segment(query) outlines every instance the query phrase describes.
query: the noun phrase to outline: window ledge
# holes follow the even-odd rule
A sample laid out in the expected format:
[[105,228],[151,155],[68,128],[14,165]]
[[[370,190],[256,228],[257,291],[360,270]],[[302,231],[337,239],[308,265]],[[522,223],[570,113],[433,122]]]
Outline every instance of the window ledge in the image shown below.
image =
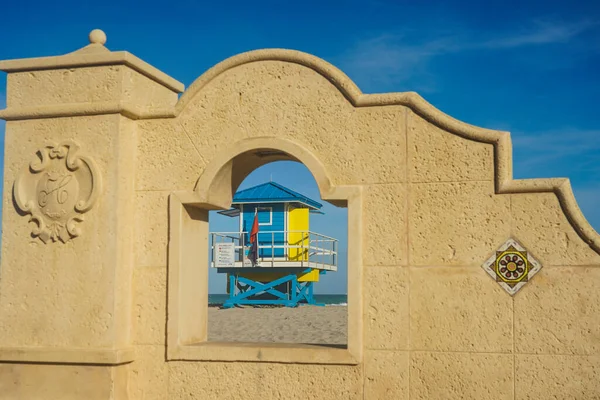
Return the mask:
[[323,345],[301,344],[267,343],[225,342],[203,342],[195,344],[174,346],[168,349],[168,360],[205,361],[231,361],[265,362],[288,363],[321,364],[355,365],[359,363],[358,358],[353,356],[350,351],[346,348]]

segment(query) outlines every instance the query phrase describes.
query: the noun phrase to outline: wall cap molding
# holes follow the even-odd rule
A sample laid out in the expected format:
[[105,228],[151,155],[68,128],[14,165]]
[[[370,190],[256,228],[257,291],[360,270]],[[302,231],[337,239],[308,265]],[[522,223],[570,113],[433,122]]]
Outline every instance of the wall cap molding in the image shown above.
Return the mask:
[[182,93],[185,88],[183,84],[132,54],[125,51],[110,52],[112,51],[99,51],[89,52],[84,48],[81,50],[61,56],[41,57],[37,58],[17,59],[0,61],[0,70],[8,73],[59,69],[103,66],[120,65],[125,65],[160,84],[177,93]]

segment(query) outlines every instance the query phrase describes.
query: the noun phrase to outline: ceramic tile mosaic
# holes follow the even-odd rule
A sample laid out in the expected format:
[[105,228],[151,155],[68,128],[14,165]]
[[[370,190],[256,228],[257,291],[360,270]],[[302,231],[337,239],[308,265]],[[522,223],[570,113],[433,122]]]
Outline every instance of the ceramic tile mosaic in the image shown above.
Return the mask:
[[492,256],[486,260],[482,266],[484,270],[504,288],[509,294],[513,295],[519,291],[543,266],[521,245],[515,239],[509,239],[501,246],[497,250]]

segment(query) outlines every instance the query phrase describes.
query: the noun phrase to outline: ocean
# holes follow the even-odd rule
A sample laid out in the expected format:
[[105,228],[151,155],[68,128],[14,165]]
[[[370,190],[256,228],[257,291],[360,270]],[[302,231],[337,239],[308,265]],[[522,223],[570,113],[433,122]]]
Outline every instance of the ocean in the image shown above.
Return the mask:
[[[313,294],[314,297],[317,303],[328,305],[337,306],[347,306],[347,295],[343,294]],[[215,306],[222,305],[227,298],[228,298],[228,294],[208,294],[208,301],[210,306]]]

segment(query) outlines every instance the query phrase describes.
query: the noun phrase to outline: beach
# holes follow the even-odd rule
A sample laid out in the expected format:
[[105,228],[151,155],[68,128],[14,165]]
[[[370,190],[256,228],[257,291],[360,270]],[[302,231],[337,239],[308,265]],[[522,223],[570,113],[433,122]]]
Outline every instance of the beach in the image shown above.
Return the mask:
[[208,341],[244,342],[266,342],[347,345],[347,306],[310,306],[306,305],[295,308],[281,307],[257,308],[247,307],[227,309],[221,309],[217,307],[209,307],[208,318]]

